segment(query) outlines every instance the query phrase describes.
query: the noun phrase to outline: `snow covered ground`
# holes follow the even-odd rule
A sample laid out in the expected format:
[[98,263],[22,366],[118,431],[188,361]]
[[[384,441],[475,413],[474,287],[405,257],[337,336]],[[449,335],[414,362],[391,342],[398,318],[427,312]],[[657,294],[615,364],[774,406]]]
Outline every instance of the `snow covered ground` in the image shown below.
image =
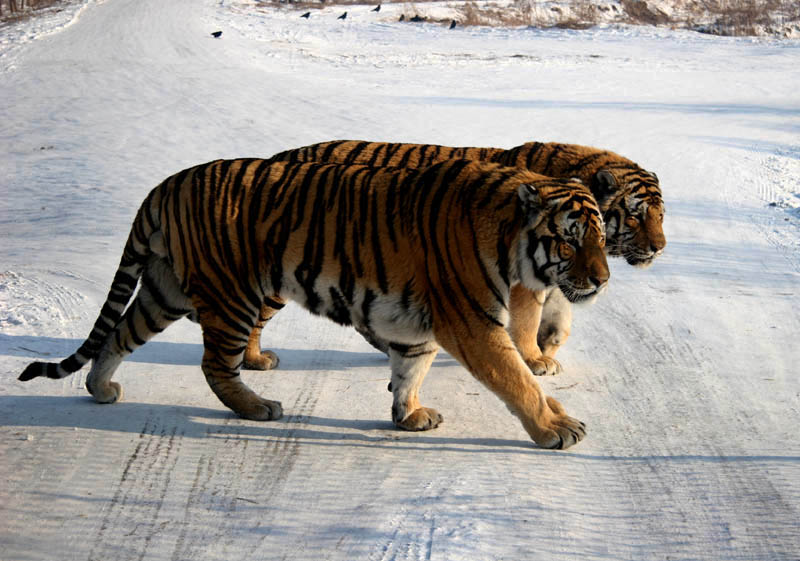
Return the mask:
[[[0,29],[0,522],[0,560],[142,559],[439,560],[800,560],[800,344],[800,41],[722,38],[665,30],[618,27],[585,31],[537,31],[399,24],[370,12],[371,6],[349,6],[346,21],[331,7],[300,20],[299,12],[255,10],[249,3],[212,0],[111,0],[85,2],[49,26]],[[438,357],[422,389],[423,400],[445,414],[445,424],[429,433],[398,433],[389,422],[388,365],[357,334],[289,305],[270,325],[263,342],[283,359],[279,371],[244,374],[251,387],[284,403],[285,418],[258,424],[235,417],[209,391],[200,372],[201,340],[197,325],[181,321],[133,355],[117,372],[127,400],[112,406],[96,405],[83,388],[86,370],[64,380],[15,381],[28,361],[63,358],[79,345],[99,311],[138,204],[158,181],[184,167],[219,157],[266,156],[282,149],[337,138],[512,146],[531,140],[556,140],[608,147],[659,173],[667,205],[667,253],[646,272],[612,260],[612,287],[595,306],[577,310],[572,338],[559,356],[567,372],[540,384],[590,427],[586,440],[564,453],[538,450],[504,407],[447,354]]]

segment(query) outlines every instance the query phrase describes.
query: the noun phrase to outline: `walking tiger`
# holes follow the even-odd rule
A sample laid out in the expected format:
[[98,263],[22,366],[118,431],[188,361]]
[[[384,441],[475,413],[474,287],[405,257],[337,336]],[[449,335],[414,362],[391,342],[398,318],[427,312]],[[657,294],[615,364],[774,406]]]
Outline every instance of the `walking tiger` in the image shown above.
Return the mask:
[[[438,411],[420,405],[418,391],[440,345],[505,403],[540,447],[565,449],[585,437],[585,424],[567,415],[560,403],[544,394],[508,335],[509,299],[515,285],[538,291],[557,285],[570,301],[592,299],[606,287],[609,273],[603,249],[605,241],[603,218],[591,194],[583,185],[497,164],[452,160],[419,169],[377,168],[359,165],[278,162],[255,159],[219,160],[190,168],[169,177],[148,194],[136,215],[108,296],[90,335],[75,353],[59,363],[32,362],[19,377],[24,381],[40,376],[62,379],[93,360],[86,387],[99,403],[112,403],[122,398],[122,387],[111,378],[125,357],[176,320],[191,315],[202,325],[204,350],[201,368],[211,389],[223,403],[244,419],[273,420],[283,415],[280,402],[262,398],[245,385],[238,375],[256,322],[274,317],[288,299],[341,324],[351,324],[388,341],[393,399],[391,414],[395,426],[408,430],[430,430],[443,421]],[[275,367],[278,357],[268,352],[260,356],[264,367]]]

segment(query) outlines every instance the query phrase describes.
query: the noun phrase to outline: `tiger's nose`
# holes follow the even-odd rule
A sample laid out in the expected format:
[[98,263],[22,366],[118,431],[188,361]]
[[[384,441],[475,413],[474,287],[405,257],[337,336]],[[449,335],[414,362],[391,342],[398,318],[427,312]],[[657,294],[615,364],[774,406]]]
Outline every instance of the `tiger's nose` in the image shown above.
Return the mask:
[[607,284],[609,276],[607,274],[603,276],[589,276],[589,280],[595,287],[600,288]]

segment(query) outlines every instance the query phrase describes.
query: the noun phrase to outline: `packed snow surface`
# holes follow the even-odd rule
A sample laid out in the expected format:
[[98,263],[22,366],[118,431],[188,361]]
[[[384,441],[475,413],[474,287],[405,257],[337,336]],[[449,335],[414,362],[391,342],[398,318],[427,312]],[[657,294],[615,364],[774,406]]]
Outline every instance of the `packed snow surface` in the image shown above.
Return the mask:
[[[650,28],[607,27],[587,31],[467,28],[401,23],[368,5],[318,10],[306,21],[297,10],[260,10],[252,3],[212,0],[112,0],[77,3],[50,24],[23,22],[0,29],[0,488],[0,560],[323,560],[800,560],[800,213],[800,42],[732,39]],[[124,403],[98,406],[84,390],[86,370],[60,381],[39,379],[23,384],[15,378],[31,360],[60,360],[78,347],[99,312],[138,204],[158,181],[185,167],[220,157],[265,156],[289,148],[336,137],[510,147],[534,139],[598,145],[622,153],[659,175],[666,202],[667,251],[650,270],[639,270],[613,259],[611,289],[595,306],[576,309],[572,336],[559,355],[566,373],[539,382],[590,428],[585,441],[563,453],[538,449],[503,405],[445,353],[438,357],[422,388],[423,402],[443,412],[445,424],[430,433],[404,433],[391,427],[387,362],[355,333],[290,305],[271,322],[262,342],[282,357],[279,370],[243,374],[251,388],[284,404],[285,418],[265,424],[238,419],[215,398],[200,375],[200,328],[182,320],[128,359],[115,376],[126,388]]]

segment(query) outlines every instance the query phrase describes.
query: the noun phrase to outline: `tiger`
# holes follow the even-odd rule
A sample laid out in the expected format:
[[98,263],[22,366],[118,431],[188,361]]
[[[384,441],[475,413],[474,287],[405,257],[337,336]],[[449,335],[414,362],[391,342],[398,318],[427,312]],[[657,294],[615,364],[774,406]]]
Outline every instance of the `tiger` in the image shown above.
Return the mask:
[[[270,159],[277,161],[312,161],[406,167],[422,167],[450,159],[465,159],[494,162],[525,169],[548,176],[578,179],[590,188],[604,216],[607,240],[606,250],[609,255],[624,257],[630,265],[646,268],[665,250],[666,242],[662,226],[665,209],[657,176],[630,160],[610,151],[575,144],[531,142],[509,149],[485,147],[452,147],[437,145],[339,140],[319,143],[278,153]],[[509,328],[515,343],[535,375],[553,375],[561,373],[563,369],[555,354],[571,334],[572,308],[559,290],[553,288],[532,293],[520,285],[511,290],[511,308],[521,310],[514,314]],[[247,357],[253,357],[248,366],[257,369],[260,335],[260,323],[253,334]],[[372,333],[361,333],[372,346],[386,353],[387,344]]]
[[277,162],[255,159],[214,160],[168,177],[148,194],[136,215],[106,299],[90,334],[75,353],[58,363],[31,362],[18,378],[24,382],[37,377],[64,378],[92,361],[85,387],[99,404],[122,400],[123,388],[111,378],[124,358],[179,318],[195,316],[202,328],[204,352],[201,367],[210,388],[222,403],[242,418],[263,421],[282,417],[282,403],[258,396],[239,376],[252,328],[265,314],[272,317],[290,300],[321,316],[377,334],[389,344],[392,393],[391,419],[398,429],[431,430],[444,421],[441,413],[419,402],[419,388],[440,346],[504,402],[539,447],[561,449],[574,445],[586,435],[586,424],[568,415],[560,403],[543,392],[513,344],[506,329],[511,288],[520,283],[534,291],[557,285],[572,302],[594,299],[606,289],[608,279],[603,218],[589,190],[579,184],[493,163],[452,160],[419,169],[381,168],[359,165]]

